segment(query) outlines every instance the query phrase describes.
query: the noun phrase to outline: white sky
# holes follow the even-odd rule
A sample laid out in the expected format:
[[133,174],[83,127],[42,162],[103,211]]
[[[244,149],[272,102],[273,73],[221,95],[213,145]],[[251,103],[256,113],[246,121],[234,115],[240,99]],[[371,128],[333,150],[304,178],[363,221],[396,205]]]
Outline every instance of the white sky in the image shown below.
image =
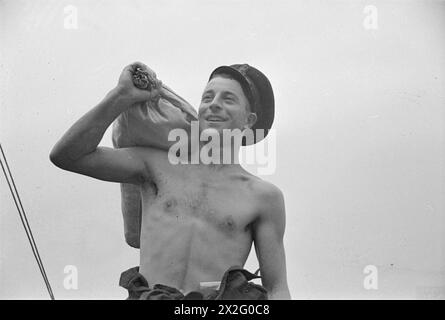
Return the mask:
[[[210,72],[221,64],[249,63],[267,74],[275,91],[276,105],[275,129],[277,142],[276,173],[263,178],[276,184],[285,194],[287,217],[285,241],[289,285],[294,299],[335,298],[418,298],[445,293],[444,140],[445,68],[445,1],[236,1],[189,1],[37,1],[0,1],[0,141],[5,150],[52,286],[57,299],[125,299],[126,291],[118,286],[119,273],[139,263],[138,252],[124,243],[118,185],[95,180],[58,169],[48,159],[50,149],[71,124],[102,99],[115,84],[123,67],[134,61],[143,61],[157,72],[159,78],[196,107]],[[3,176],[0,180],[0,299],[47,299],[45,288]],[[378,267],[379,290],[364,290],[363,270],[368,264]],[[67,291],[63,285],[65,265],[75,265],[79,273],[79,289]],[[370,3],[378,9],[378,30],[368,30],[363,27],[364,7]],[[64,29],[64,7],[70,4],[78,8],[78,30]],[[246,267],[254,272],[258,265],[252,254]],[[109,130],[103,140],[104,145],[111,145]]]

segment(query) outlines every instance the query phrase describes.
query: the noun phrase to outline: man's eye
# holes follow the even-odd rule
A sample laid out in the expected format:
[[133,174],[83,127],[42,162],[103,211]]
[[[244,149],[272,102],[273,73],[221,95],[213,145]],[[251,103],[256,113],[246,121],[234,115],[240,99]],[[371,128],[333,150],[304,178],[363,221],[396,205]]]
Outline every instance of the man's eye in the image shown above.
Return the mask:
[[209,102],[211,99],[211,97],[209,96],[204,96],[203,98],[202,96],[202,101],[205,102]]

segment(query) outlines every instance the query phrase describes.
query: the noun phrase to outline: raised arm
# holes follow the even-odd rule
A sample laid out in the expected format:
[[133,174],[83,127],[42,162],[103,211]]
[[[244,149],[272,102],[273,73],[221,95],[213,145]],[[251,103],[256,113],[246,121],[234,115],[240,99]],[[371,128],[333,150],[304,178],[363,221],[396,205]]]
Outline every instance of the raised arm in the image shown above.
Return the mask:
[[267,183],[261,189],[259,202],[261,205],[260,214],[253,226],[254,242],[256,252],[261,272],[262,283],[268,292],[269,299],[277,299],[284,300],[291,299],[287,283],[285,255],[283,241],[285,226],[285,211],[283,195],[277,187]]
[[140,63],[134,63],[124,68],[122,72],[116,87],[110,91],[100,103],[77,121],[54,146],[50,154],[51,161],[57,166],[65,170],[71,171],[103,180],[117,182],[138,183],[147,178],[148,172],[142,156],[143,150],[139,148],[131,148],[115,149],[98,146],[105,132],[110,125],[121,113],[137,103],[151,99],[159,93],[157,88],[151,91],[138,89],[133,85],[132,74],[137,66],[149,70],[146,66]]

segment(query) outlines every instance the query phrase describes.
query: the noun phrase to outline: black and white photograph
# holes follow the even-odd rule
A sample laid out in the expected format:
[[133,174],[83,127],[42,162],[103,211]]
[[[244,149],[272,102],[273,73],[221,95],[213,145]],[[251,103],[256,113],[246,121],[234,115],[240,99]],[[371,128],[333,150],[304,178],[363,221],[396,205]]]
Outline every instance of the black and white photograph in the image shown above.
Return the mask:
[[[108,0],[0,0],[0,277],[0,300],[445,300],[445,0],[370,1],[354,0],[189,0],[130,1]],[[268,315],[269,305],[252,304],[245,312]],[[177,315],[195,312],[204,318],[209,309],[177,310]]]

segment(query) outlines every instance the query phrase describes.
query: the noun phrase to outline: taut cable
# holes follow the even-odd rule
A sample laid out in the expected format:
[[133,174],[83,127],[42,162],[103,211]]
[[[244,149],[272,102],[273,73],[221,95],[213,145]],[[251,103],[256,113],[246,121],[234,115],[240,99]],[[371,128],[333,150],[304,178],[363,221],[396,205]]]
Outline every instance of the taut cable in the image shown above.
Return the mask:
[[[23,226],[35,258],[39,267],[41,273],[51,299],[55,300],[50,283],[45,270],[36,244],[32,233],[31,228],[27,219],[25,210],[24,209],[18,192],[3,149],[0,143],[0,149],[1,153],[0,164],[12,196],[20,217]],[[4,161],[5,167],[3,164]]]

